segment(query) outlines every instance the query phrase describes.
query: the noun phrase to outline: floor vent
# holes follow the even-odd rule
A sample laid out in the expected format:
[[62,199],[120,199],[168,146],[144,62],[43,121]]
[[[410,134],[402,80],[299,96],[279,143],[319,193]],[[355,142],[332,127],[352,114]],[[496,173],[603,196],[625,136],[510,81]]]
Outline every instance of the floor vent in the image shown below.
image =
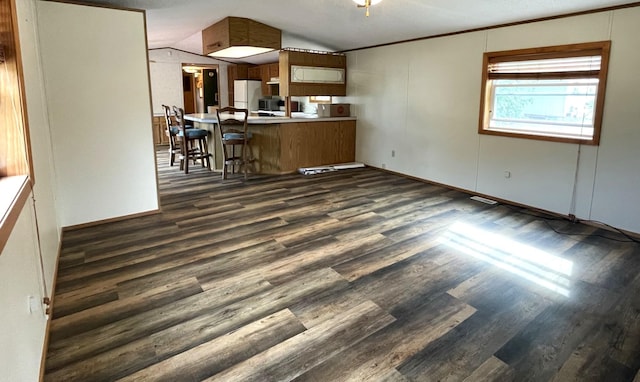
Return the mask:
[[473,196],[469,198],[471,199],[482,202],[483,203],[491,205],[494,205],[498,203],[497,201],[486,198],[479,196]]

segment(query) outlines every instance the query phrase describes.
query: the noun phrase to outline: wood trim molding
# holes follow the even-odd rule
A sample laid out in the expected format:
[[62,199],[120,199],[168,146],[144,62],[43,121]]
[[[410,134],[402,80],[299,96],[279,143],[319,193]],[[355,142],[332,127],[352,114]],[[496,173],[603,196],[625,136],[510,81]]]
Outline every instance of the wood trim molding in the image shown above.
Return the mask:
[[[60,3],[65,3],[73,5],[88,6],[90,7],[101,8],[119,10],[127,11],[142,12],[146,10],[133,8],[117,6],[109,4],[99,3],[90,3],[81,1],[67,0],[46,0],[48,1]],[[146,24],[145,27],[146,29]]]
[[[498,136],[565,143],[591,145],[599,145],[604,110],[604,100],[606,93],[606,87],[611,41],[590,42],[540,47],[490,52],[483,53],[480,111],[478,133],[484,135]],[[534,78],[539,79],[596,78],[598,79],[595,101],[593,127],[594,131],[591,139],[583,139],[573,136],[567,137],[559,135],[546,135],[540,132],[527,132],[514,129],[507,131],[496,129],[490,127],[490,109],[492,105],[494,88],[490,80],[505,78],[510,80],[516,77],[526,79]],[[596,56],[601,56],[601,66],[599,70],[582,72],[532,73],[511,73],[507,74],[499,73],[490,73],[490,63],[528,60],[561,59],[582,56]]]
[[0,177],[5,176],[27,175],[33,178],[33,169],[31,157],[31,151],[23,73],[15,0],[0,2],[0,45],[3,52],[4,61],[0,64],[0,68],[5,74],[5,78],[0,84],[0,129]]
[[341,53],[345,53],[375,48],[431,39],[451,36],[468,33],[496,29],[500,28],[527,24],[539,22],[559,19],[590,14],[617,10],[621,9],[637,7],[640,6],[640,2],[634,2],[632,3],[619,5],[588,10],[538,18],[494,25],[483,27],[469,29],[453,32],[421,37],[374,45],[340,51]]
[[45,336],[43,344],[43,348],[41,354],[40,373],[39,382],[44,380],[46,358],[48,353],[48,348],[50,336],[51,328],[51,323],[53,319],[53,314],[55,295],[55,291],[57,283],[57,279],[62,248],[62,233],[60,231],[58,237],[61,238],[58,243],[58,247],[57,254],[53,276],[51,289],[49,298],[50,300],[47,323],[46,326]]
[[[150,118],[151,120],[151,126],[152,130],[155,129],[154,120],[153,110],[152,91],[150,71],[150,64],[148,44],[148,37],[147,26],[146,11],[143,11],[142,14],[143,19],[144,31],[145,49],[147,58],[146,62],[147,72],[147,77],[149,97],[149,109],[151,112]],[[158,205],[160,204],[160,192],[159,187],[158,166],[156,165],[154,168],[155,172],[156,194]],[[153,148],[154,162],[157,164],[157,151],[155,148],[155,143],[152,138],[151,144]],[[153,137],[153,131],[152,132]]]
[[489,195],[449,185],[405,174],[387,169],[369,165],[367,164],[368,167],[376,168],[381,171],[414,180],[424,183],[438,186],[472,195],[480,196],[489,199],[494,200],[500,203],[528,209],[535,212],[547,214],[556,217],[570,220],[569,216],[523,204]]
[[62,228],[62,233],[76,230],[108,223],[117,222],[131,219],[141,217],[159,214],[161,213],[161,209],[156,209],[148,211],[134,214],[133,214],[112,218],[95,221],[87,223],[77,224],[79,225],[66,226]]
[[0,180],[2,190],[1,194],[4,206],[0,212],[0,254],[6,244],[20,214],[33,187],[34,179],[30,139],[27,114],[23,67],[18,29],[18,24],[15,0],[0,2],[0,45],[2,49],[3,60],[0,67],[6,74],[6,78],[0,85],[0,138]]
[[443,187],[449,189],[466,193],[467,194],[480,196],[489,199],[494,200],[502,204],[523,208],[525,208],[531,211],[548,215],[561,219],[578,222],[583,224],[613,232],[617,232],[635,239],[640,239],[640,233],[625,230],[613,227],[604,223],[590,220],[576,219],[570,215],[566,215],[538,208],[528,205],[500,198],[494,196],[473,191],[421,178],[409,175],[383,168],[366,164],[366,166],[371,167],[384,172],[425,183]]

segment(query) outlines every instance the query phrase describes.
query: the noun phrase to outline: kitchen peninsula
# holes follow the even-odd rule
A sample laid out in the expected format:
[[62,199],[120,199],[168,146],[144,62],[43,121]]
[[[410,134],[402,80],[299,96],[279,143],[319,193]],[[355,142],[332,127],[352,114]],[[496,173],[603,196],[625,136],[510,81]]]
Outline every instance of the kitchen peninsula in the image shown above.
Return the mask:
[[[335,117],[319,118],[315,115],[300,113],[293,113],[291,117],[259,117],[249,116],[248,121],[248,129],[252,133],[251,148],[255,163],[255,169],[258,173],[267,174],[280,174],[293,173],[301,167],[309,167],[350,162],[355,161],[355,149],[356,117]],[[214,169],[222,169],[222,160],[220,131],[217,127],[217,114],[198,113],[185,115],[185,119],[194,122],[195,127],[206,129],[211,132],[210,151],[214,156]]]

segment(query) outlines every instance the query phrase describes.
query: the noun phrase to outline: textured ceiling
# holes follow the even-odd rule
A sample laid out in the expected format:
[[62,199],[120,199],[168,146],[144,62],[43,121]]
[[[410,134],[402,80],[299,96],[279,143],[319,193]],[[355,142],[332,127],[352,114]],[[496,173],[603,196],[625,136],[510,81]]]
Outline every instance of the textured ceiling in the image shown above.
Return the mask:
[[[364,10],[357,8],[352,0],[142,0],[89,0],[84,3],[106,4],[146,10],[148,27],[149,48],[173,47],[202,55],[200,31],[228,16],[247,17],[283,30],[283,46],[287,46],[284,36],[307,40],[331,50],[341,51],[398,41],[519,21],[634,3],[636,1],[612,0],[385,0],[371,8],[371,17],[365,17]],[[307,46],[292,46],[303,48]]]

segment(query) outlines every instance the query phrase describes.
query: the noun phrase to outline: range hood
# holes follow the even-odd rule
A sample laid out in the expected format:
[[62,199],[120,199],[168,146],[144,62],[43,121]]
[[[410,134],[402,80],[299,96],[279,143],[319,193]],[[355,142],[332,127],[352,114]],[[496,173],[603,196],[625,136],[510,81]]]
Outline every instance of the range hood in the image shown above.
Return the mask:
[[237,17],[227,17],[221,21],[207,28],[202,31],[203,47],[203,53],[208,56],[220,58],[243,58],[272,51],[281,49],[281,31],[277,29],[250,19]]

